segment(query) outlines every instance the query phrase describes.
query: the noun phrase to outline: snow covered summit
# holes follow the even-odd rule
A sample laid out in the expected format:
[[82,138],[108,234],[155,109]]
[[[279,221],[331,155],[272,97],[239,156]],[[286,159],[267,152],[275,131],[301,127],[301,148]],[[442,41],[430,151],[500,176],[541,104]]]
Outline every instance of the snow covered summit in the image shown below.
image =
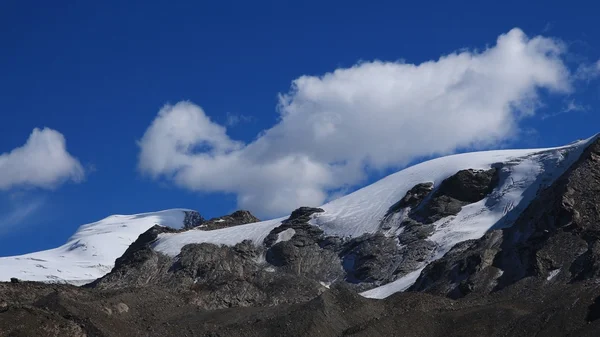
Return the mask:
[[0,258],[0,281],[7,281],[13,277],[24,280],[81,284],[87,283],[104,275],[110,271],[114,265],[116,259],[122,255],[132,242],[136,240],[138,236],[156,224],[177,228],[183,227],[186,214],[190,210],[178,209],[131,215],[113,215],[99,221],[81,226],[71,238],[62,246],[53,249],[17,256]]

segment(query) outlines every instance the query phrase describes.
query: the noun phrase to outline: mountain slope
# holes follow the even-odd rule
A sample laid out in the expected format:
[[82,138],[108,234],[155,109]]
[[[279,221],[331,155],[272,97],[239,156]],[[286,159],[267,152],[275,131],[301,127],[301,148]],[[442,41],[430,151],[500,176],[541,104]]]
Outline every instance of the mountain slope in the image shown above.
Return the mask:
[[[596,137],[561,147],[545,149],[488,151],[455,155],[436,159],[413,166],[391,175],[369,186],[322,206],[323,212],[315,212],[307,222],[322,231],[325,238],[335,238],[347,243],[351,239],[378,233],[391,240],[399,238],[398,249],[389,254],[401,255],[415,249],[414,242],[403,244],[402,238],[409,230],[412,207],[393,208],[414,187],[424,183],[432,183],[432,196],[446,179],[451,177],[461,170],[488,170],[495,168],[498,172],[497,184],[482,199],[475,202],[462,202],[459,210],[455,214],[443,215],[437,220],[424,225],[431,229],[426,237],[416,242],[421,250],[424,243],[428,246],[424,254],[413,259],[411,267],[375,282],[365,287],[382,286],[362,293],[366,297],[382,298],[409,287],[428,263],[440,258],[457,243],[467,240],[479,238],[492,228],[500,228],[510,225],[537,195],[538,191],[548,186],[577,160],[582,152]],[[206,232],[194,230],[181,233],[161,233],[151,247],[156,251],[173,257],[177,256],[185,245],[204,243],[232,246],[248,239],[260,247],[271,232],[280,226],[282,218],[238,227]],[[338,279],[318,279],[326,285]],[[313,244],[321,244],[325,239],[318,239]],[[341,256],[340,264],[345,264],[345,257]],[[385,261],[392,261],[393,257],[385,257]],[[425,198],[424,203],[434,197]],[[397,258],[406,261],[404,257]]]
[[110,271],[114,265],[115,260],[122,255],[129,246],[143,233],[156,224],[176,228],[183,228],[186,212],[192,211],[181,209],[174,209],[165,211],[130,215],[114,215],[99,221],[81,226],[73,236],[62,246],[53,249],[17,256],[0,258],[0,281],[8,281],[12,277],[25,280],[51,282],[66,282],[76,284],[87,283],[104,275]]
[[588,147],[575,164],[549,187],[540,192],[536,198],[520,216],[516,219],[511,227],[491,231],[481,238],[457,245],[443,258],[427,266],[413,287],[414,291],[423,291],[455,297],[461,297],[473,293],[486,293],[504,288],[524,278],[532,277],[541,279],[547,283],[569,283],[589,279],[597,279],[600,275],[600,141],[595,141]]

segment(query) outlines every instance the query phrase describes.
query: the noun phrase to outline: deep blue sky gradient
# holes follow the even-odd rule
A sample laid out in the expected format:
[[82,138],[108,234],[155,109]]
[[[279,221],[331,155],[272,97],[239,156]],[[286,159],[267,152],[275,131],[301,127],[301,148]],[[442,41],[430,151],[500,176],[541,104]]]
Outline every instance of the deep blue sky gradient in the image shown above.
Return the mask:
[[[13,193],[20,193],[44,204],[37,212],[9,228],[0,228],[0,255],[11,255],[53,247],[63,242],[81,224],[98,220],[110,214],[128,214],[178,207],[198,209],[205,217],[219,216],[235,209],[234,195],[192,193],[141,177],[136,170],[138,148],[136,143],[164,103],[190,100],[199,105],[217,122],[225,123],[228,113],[252,116],[252,120],[228,129],[231,138],[248,142],[276,122],[277,93],[288,91],[292,80],[302,75],[317,75],[364,60],[404,60],[410,63],[421,63],[462,48],[483,48],[494,43],[498,35],[518,26],[530,36],[541,34],[560,38],[568,44],[572,63],[584,60],[592,61],[600,58],[600,30],[597,20],[600,5],[593,1],[550,2],[546,1],[430,1],[420,2],[382,1],[126,1],[39,1],[5,0],[0,3],[0,154],[24,144],[34,127],[51,127],[66,136],[68,150],[88,168],[87,179],[81,184],[68,183],[53,191],[29,190],[0,194],[0,212],[6,212],[21,199]],[[559,111],[565,106],[564,98],[549,97],[536,117],[525,120],[520,126],[532,132],[511,142],[510,147],[531,147],[561,145],[599,132],[600,89],[598,83],[580,84],[571,98],[589,107],[588,111],[562,114],[544,120],[541,116]]]

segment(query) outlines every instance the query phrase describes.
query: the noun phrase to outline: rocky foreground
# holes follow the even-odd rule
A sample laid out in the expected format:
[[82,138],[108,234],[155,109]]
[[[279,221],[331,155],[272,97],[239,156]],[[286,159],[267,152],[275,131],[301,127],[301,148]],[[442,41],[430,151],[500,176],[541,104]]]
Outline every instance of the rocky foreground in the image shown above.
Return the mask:
[[[331,235],[311,223],[311,217],[324,211],[318,208],[301,207],[271,230],[259,244],[248,239],[231,246],[203,243],[186,244],[175,258],[153,249],[158,236],[189,231],[208,231],[257,222],[257,218],[244,211],[206,221],[198,214],[189,214],[182,229],[154,226],[141,235],[116,262],[111,272],[84,287],[18,281],[0,284],[0,336],[600,336],[600,154],[600,140],[593,140],[573,164],[550,184],[537,191],[533,200],[510,224],[491,228],[482,238],[460,242],[442,257],[430,262],[438,247],[432,236],[438,227],[470,205],[490,197],[500,184],[503,162],[486,170],[463,169],[436,185],[426,181],[418,183],[388,210],[377,231],[350,238]],[[381,300],[369,299],[358,294],[402,279],[415,272],[420,274],[410,288]]]
[[155,287],[133,288],[114,290],[93,290],[66,285],[47,285],[35,283],[0,284],[0,336],[7,336],[264,336],[597,336],[600,329],[600,285],[592,281],[568,285],[545,285],[529,277],[508,288],[484,297],[476,296],[453,300],[449,298],[414,292],[397,293],[383,300],[368,299],[343,286],[335,286],[314,298],[302,303],[262,307],[242,307],[211,310],[201,308],[193,301],[196,296],[193,292],[173,292],[168,289]]

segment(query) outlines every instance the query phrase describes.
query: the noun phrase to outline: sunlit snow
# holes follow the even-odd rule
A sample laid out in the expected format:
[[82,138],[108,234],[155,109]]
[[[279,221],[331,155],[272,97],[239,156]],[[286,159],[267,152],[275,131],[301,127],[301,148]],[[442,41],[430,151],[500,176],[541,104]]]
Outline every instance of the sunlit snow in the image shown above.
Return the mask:
[[62,246],[53,249],[17,256],[0,258],[0,281],[7,281],[12,277],[25,280],[81,284],[89,282],[103,276],[111,270],[117,258],[121,256],[130,245],[144,232],[156,224],[177,228],[182,227],[186,209],[174,209],[158,212],[146,213],[134,215],[114,215],[99,221],[81,226],[73,236]]

